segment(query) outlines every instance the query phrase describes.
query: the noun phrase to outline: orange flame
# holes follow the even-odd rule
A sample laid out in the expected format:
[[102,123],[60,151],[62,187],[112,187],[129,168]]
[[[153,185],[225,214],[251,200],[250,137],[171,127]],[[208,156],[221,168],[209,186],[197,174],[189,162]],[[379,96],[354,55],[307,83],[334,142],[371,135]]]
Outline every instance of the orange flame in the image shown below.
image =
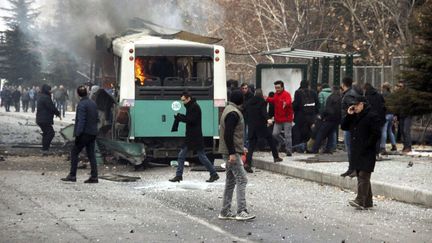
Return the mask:
[[136,58],[135,61],[135,79],[139,79],[141,85],[144,85],[145,77],[144,68],[145,62],[144,60],[140,58]]

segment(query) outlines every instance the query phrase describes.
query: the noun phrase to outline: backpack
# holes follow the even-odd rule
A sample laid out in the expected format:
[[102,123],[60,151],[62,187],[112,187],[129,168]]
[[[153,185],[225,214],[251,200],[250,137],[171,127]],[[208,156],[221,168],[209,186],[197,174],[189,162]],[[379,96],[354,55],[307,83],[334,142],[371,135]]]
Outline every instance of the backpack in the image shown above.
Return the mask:
[[312,92],[308,90],[302,90],[301,93],[301,107],[302,111],[306,114],[315,114],[316,110],[316,105],[317,105],[314,97],[313,92]]

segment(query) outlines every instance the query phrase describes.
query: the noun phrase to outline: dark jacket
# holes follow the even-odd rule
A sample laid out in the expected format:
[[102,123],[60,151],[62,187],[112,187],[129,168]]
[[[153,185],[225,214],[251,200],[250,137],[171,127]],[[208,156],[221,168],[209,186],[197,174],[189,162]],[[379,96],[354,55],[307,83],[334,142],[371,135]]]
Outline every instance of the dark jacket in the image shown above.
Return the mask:
[[255,97],[250,98],[248,102],[244,105],[244,112],[245,116],[248,121],[248,137],[251,138],[256,136],[259,137],[264,137],[267,132],[267,121],[268,119],[266,106],[267,104],[263,97],[253,96]]
[[372,88],[365,90],[365,96],[370,106],[371,110],[377,114],[380,120],[382,126],[385,122],[386,107],[385,109],[385,101],[383,95],[379,93],[376,89]]
[[179,114],[175,117],[181,122],[186,123],[186,135],[185,142],[189,150],[193,150],[202,149],[204,148],[203,142],[202,127],[201,121],[202,123],[202,118],[200,106],[199,106],[193,97],[185,106],[186,110],[186,115]]
[[327,98],[325,107],[322,113],[322,119],[325,121],[337,122],[338,124],[341,120],[341,111],[340,113],[341,107],[341,99],[340,95],[336,93],[333,93]]
[[51,98],[51,94],[50,93],[51,87],[48,85],[44,84],[41,88],[40,95],[39,93],[37,102],[36,123],[39,124],[53,124],[53,119],[54,115],[59,116],[60,116],[60,113],[55,106]]
[[87,97],[83,97],[80,101],[77,106],[76,113],[74,131],[74,136],[77,137],[84,134],[93,135],[97,135],[98,130],[97,128],[98,118],[98,114],[97,107],[94,101],[93,101]]
[[361,96],[361,92],[357,91],[353,86],[352,88],[350,88],[344,92],[343,91],[342,98],[342,109],[341,111],[342,119],[346,116],[348,107],[350,107],[354,102],[357,96]]
[[344,130],[349,130],[351,133],[351,158],[350,169],[358,170],[368,172],[373,172],[374,170],[376,159],[376,143],[380,137],[381,131],[378,115],[371,110],[370,107],[366,105],[364,110],[360,113],[351,115],[347,114],[342,121],[341,128]]
[[319,103],[318,96],[315,91],[311,90],[307,88],[300,88],[295,92],[293,105],[294,115],[294,121],[297,123],[303,122],[305,120],[309,120],[314,119],[315,115],[317,115],[319,111]]
[[12,94],[13,100],[15,102],[19,102],[21,97],[21,92],[19,90],[15,90]]

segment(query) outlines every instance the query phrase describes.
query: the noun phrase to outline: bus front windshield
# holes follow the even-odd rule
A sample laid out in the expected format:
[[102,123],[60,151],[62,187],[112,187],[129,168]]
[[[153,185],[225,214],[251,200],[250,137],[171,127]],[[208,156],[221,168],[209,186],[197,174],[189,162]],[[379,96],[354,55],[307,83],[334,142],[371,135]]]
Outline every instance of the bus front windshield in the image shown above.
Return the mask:
[[142,86],[211,86],[213,82],[213,61],[211,57],[193,56],[138,56],[135,60],[135,80],[137,85]]

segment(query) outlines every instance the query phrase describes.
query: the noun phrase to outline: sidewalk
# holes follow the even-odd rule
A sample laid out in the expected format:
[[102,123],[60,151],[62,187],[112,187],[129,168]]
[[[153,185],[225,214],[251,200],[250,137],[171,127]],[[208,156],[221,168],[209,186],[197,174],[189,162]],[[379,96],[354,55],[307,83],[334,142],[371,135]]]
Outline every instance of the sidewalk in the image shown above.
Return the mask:
[[[432,208],[432,157],[424,156],[420,156],[415,151],[412,155],[391,155],[384,157],[384,161],[377,161],[374,172],[371,177],[372,189],[374,196],[378,195],[404,202],[419,204]],[[348,166],[346,155],[342,152],[336,153],[332,155],[320,155],[316,157],[312,154],[294,154],[293,157],[284,157],[284,161],[280,163],[273,163],[273,159],[270,153],[263,152],[254,153],[254,167],[290,176],[351,190],[356,192],[357,182],[356,178],[344,178],[339,175],[346,171]],[[310,160],[317,158],[322,158],[328,161],[340,161],[338,162],[327,162],[309,163],[302,160]]]

